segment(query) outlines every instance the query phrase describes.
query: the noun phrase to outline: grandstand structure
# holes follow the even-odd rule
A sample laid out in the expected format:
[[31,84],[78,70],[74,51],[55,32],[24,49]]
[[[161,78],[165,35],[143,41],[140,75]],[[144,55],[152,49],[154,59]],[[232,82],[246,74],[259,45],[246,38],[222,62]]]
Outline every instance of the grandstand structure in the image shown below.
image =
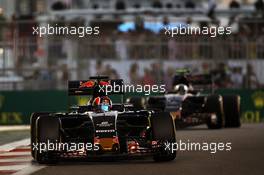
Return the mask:
[[[88,0],[2,0],[0,4],[0,56],[0,89],[40,89],[65,88],[65,81],[69,79],[84,78],[96,72],[92,66],[99,60],[110,66],[115,67],[120,62],[130,65],[134,62],[151,62],[155,61],[161,64],[168,64],[173,61],[177,65],[190,66],[207,62],[213,70],[218,65],[213,62],[224,62],[228,65],[241,67],[244,75],[247,71],[247,64],[262,65],[257,61],[262,61],[264,57],[264,24],[263,13],[256,8],[255,1],[251,0],[238,0],[239,5],[230,7],[230,0],[213,1],[201,0],[197,1],[187,0],[182,1],[178,0]],[[181,24],[199,27],[205,26],[209,27],[232,26],[232,34],[228,36],[219,36],[212,38],[206,35],[188,35],[172,37],[166,36],[164,30],[155,27],[170,24]],[[70,26],[88,26],[100,28],[100,35],[83,37],[68,35],[49,35],[42,37],[33,35],[32,27],[49,25]],[[264,84],[262,68],[254,68],[260,80]],[[129,66],[126,70],[114,73],[128,78]],[[141,74],[144,74],[142,66]],[[130,28],[131,23],[134,27]]]

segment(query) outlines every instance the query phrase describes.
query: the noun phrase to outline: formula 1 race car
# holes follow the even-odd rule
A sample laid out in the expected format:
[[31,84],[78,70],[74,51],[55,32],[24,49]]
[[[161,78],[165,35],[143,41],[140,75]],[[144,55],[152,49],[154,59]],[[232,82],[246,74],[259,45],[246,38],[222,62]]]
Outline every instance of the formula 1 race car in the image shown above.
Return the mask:
[[129,104],[113,104],[109,96],[105,93],[104,89],[108,86],[114,84],[123,84],[123,80],[109,80],[108,77],[90,77],[90,79],[85,81],[69,81],[69,96],[92,95],[87,105],[81,106],[75,106],[71,107],[71,111],[66,113],[37,112],[32,114],[31,119],[31,148],[32,156],[38,163],[51,164],[67,158],[85,159],[94,160],[98,158],[111,157],[125,157],[123,158],[142,156],[150,156],[156,161],[170,161],[176,159],[176,152],[165,148],[167,143],[176,142],[176,133],[173,119],[168,112],[157,112],[149,110],[133,110],[133,106]]
[[[218,129],[224,127],[240,127],[240,97],[236,95],[219,95],[214,93],[213,83],[213,76],[209,75],[190,75],[188,71],[184,72],[181,72],[176,75],[173,80],[173,91],[160,96],[152,96],[147,99],[140,97],[132,97],[127,99],[127,102],[129,102],[139,109],[142,108],[149,109],[157,111],[165,111],[170,112],[174,116],[177,128],[181,128],[203,124],[207,124],[209,129]],[[200,93],[205,89],[205,86],[210,86],[210,93],[204,94]],[[202,86],[204,89],[198,89]]]

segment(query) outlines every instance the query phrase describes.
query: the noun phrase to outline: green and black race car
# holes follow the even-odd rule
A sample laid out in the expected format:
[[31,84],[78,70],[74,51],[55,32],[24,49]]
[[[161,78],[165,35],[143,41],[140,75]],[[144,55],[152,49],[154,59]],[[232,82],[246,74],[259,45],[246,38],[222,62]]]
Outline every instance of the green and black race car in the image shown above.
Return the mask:
[[[179,72],[174,76],[173,81],[173,91],[167,93],[163,95],[157,96],[152,96],[148,98],[136,97],[132,97],[127,100],[129,102],[139,109],[146,109],[158,111],[164,111],[169,112],[175,119],[175,123],[178,128],[184,128],[190,126],[194,126],[202,124],[207,124],[208,128],[213,129],[217,129],[225,127],[240,127],[240,96],[236,95],[219,95],[214,92],[214,77],[211,75],[191,75],[188,71],[184,70]],[[209,86],[210,92],[204,93],[205,86]]]

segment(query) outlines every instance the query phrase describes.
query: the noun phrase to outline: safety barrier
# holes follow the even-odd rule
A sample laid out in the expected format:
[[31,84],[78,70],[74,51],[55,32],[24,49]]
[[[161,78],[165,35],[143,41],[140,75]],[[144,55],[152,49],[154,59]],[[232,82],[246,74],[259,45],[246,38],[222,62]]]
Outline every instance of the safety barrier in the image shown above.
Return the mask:
[[[0,125],[11,125],[30,124],[30,116],[32,112],[41,111],[57,111],[55,112],[63,111],[67,111],[70,104],[76,104],[83,105],[87,103],[88,99],[87,97],[68,97],[66,91],[9,91],[4,92],[0,92]],[[264,121],[264,89],[253,90],[239,89],[241,90],[222,89],[217,91],[217,93],[222,94],[237,94],[241,96],[241,101],[242,121],[249,123],[258,123]],[[117,102],[121,99],[116,96],[113,96],[112,101]],[[125,97],[132,96],[136,94],[126,94]]]

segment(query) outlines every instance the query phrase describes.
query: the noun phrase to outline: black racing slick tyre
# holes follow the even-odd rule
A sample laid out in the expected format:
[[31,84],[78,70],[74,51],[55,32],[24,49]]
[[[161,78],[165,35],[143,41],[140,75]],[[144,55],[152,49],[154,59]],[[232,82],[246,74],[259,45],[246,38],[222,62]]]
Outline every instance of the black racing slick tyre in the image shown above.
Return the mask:
[[[59,142],[60,140],[60,121],[58,117],[46,115],[45,115],[38,117],[36,121],[36,142],[38,145],[38,149],[34,149],[34,156],[36,161],[41,164],[53,164],[57,163],[57,160],[55,155],[56,151],[57,150],[51,150],[47,149],[50,146],[47,144],[55,144]],[[45,146],[46,150],[42,151],[40,150],[41,144]]]
[[207,125],[209,129],[219,129],[223,127],[225,122],[224,119],[223,103],[222,96],[218,95],[210,95],[212,96],[208,96],[205,105],[205,112],[208,113],[214,114],[216,117],[217,118],[213,121],[210,117],[207,122]]
[[166,98],[163,96],[152,96],[148,98],[148,109],[152,110],[163,111],[165,110],[166,106]]
[[43,115],[47,115],[50,113],[46,112],[39,112],[35,113],[32,113],[32,114],[30,118],[30,126],[31,142],[31,154],[34,159],[35,159],[34,152],[33,148],[34,148],[35,143],[36,145],[36,122],[37,118]]
[[223,98],[223,103],[225,118],[225,127],[239,127],[241,126],[240,117],[240,96],[234,95],[224,95]]
[[141,110],[145,108],[145,98],[136,96],[132,97],[131,97],[127,99],[127,102],[133,105],[133,109],[136,110]]
[[176,133],[175,126],[174,122],[172,118],[168,112],[156,112],[151,118],[151,122],[152,134],[153,140],[156,140],[161,146],[153,157],[154,161],[159,161],[157,162],[164,161],[171,161],[175,159],[176,157],[176,150],[172,150],[167,148],[166,144],[172,144],[176,142]]

